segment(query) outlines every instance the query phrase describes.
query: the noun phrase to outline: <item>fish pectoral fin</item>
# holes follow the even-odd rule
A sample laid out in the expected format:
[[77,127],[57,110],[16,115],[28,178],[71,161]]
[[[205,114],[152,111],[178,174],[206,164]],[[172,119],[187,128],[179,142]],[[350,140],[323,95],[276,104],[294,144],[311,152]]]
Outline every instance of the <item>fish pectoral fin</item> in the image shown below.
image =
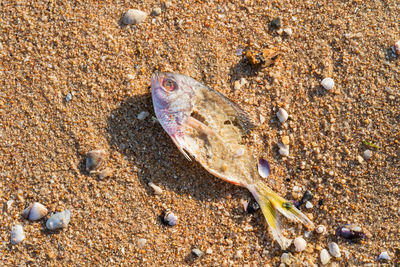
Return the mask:
[[200,121],[195,118],[191,116],[190,116],[186,119],[185,124],[188,126],[198,131],[207,135],[212,135],[216,136],[216,133],[209,127]]
[[[171,138],[181,153],[190,161],[192,160],[191,158],[185,150],[186,149],[187,149],[183,142],[182,142],[181,138],[175,136],[171,136]],[[190,151],[189,152],[190,154]]]

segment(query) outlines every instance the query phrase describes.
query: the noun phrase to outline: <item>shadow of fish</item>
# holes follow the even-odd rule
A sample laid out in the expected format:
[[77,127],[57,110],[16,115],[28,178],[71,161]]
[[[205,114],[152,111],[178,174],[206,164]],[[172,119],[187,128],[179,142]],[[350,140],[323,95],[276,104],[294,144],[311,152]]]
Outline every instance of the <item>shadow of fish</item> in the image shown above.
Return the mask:
[[189,161],[192,157],[197,161],[210,173],[228,182],[247,188],[253,195],[260,206],[275,239],[284,250],[290,245],[291,241],[282,235],[278,218],[278,211],[288,218],[302,223],[309,228],[314,228],[313,223],[290,202],[281,197],[271,190],[259,175],[257,169],[257,162],[250,148],[243,143],[243,136],[254,126],[243,111],[234,103],[221,94],[191,78],[180,74],[168,73],[154,73],[151,78],[152,98],[156,116],[163,128],[170,136],[178,148]]

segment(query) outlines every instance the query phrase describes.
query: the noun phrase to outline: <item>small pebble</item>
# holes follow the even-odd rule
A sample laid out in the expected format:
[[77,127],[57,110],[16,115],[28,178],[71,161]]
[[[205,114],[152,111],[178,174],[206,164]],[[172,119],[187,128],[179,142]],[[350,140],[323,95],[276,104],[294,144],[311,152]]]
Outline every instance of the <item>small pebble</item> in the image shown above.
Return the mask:
[[281,123],[284,123],[288,118],[288,114],[286,110],[282,108],[279,108],[278,113],[277,111],[276,115]]
[[46,227],[50,230],[54,230],[66,227],[70,221],[70,217],[71,215],[69,210],[64,210],[63,212],[59,212],[54,214],[48,219],[46,223]]
[[147,15],[147,13],[140,10],[134,9],[129,9],[124,15],[121,22],[127,25],[132,25],[138,24],[142,22],[146,19]]
[[157,7],[152,10],[152,14],[155,16],[159,16],[161,13],[161,8]]
[[366,160],[370,159],[372,155],[372,151],[367,149],[367,150],[364,151],[363,154],[364,159]]
[[324,250],[321,250],[320,254],[320,258],[322,265],[326,265],[328,262],[329,264],[329,262],[331,258],[328,251],[326,249],[322,249]]
[[281,26],[281,18],[279,17],[275,18],[270,22],[270,28],[276,30],[278,30]]
[[236,90],[240,90],[241,89],[241,85],[239,80],[236,80],[234,83],[234,89]]
[[21,224],[17,224],[12,227],[11,234],[11,239],[10,241],[12,245],[18,244],[19,243],[23,241],[25,237],[24,231],[23,230],[23,226]]
[[331,242],[331,244],[330,242],[328,246],[329,248],[329,252],[332,256],[336,258],[340,258],[341,256],[340,248],[339,247],[337,243],[333,242]]
[[72,100],[72,94],[70,93],[68,93],[65,99],[67,103],[68,102]]
[[141,111],[143,112],[139,113],[137,117],[139,120],[143,120],[149,116],[149,112],[145,111]]
[[387,251],[385,251],[381,253],[380,254],[378,258],[380,260],[385,261],[389,261],[390,259],[390,257]]
[[338,237],[342,237],[352,242],[356,242],[364,238],[366,238],[366,235],[363,233],[361,228],[357,226],[347,225],[346,226],[338,227],[336,230],[336,234]]
[[307,201],[305,205],[306,208],[309,209],[313,208],[313,204],[311,202]]
[[289,145],[290,141],[289,136],[283,136],[282,139],[282,143],[285,145]]
[[259,118],[260,122],[260,124],[264,124],[265,120],[265,117],[260,114]]
[[327,90],[332,90],[335,84],[334,85],[334,80],[331,78],[325,78],[321,81],[321,85]]
[[400,56],[400,40],[396,42],[393,47],[395,53],[399,58]]
[[172,2],[168,1],[166,1],[165,4],[165,8],[170,8],[172,6]]
[[258,203],[258,202],[251,198],[250,202],[248,203],[246,211],[247,211],[247,213],[251,214],[256,212],[256,211],[260,209],[260,207]]
[[283,30],[288,36],[292,35],[293,32],[291,28],[286,28]]
[[289,266],[290,266],[291,262],[291,258],[289,254],[290,253],[283,253],[281,256],[281,262]]
[[164,223],[167,224],[171,226],[175,226],[177,224],[178,218],[175,214],[169,211],[167,212],[166,212],[163,218]]
[[358,155],[357,156],[357,160],[361,165],[364,161],[364,160],[362,156]]
[[162,188],[156,185],[152,182],[149,182],[148,185],[153,189],[155,194],[157,195],[161,195],[163,192]]
[[6,212],[8,212],[11,208],[11,207],[14,202],[14,200],[8,200],[3,207],[3,211]]
[[279,150],[279,154],[283,156],[289,156],[289,145],[285,145],[281,143],[278,143]]
[[138,247],[140,249],[142,248],[146,245],[147,241],[147,240],[143,238],[138,239],[138,243],[137,241]]
[[98,149],[100,150],[95,150],[91,151],[87,154],[86,163],[86,170],[90,173],[95,172],[100,169],[104,165],[106,160],[107,154],[104,149]]
[[214,251],[210,248],[209,247],[206,251],[207,254],[212,254],[213,252]]
[[307,243],[302,237],[298,237],[296,238],[295,238],[293,243],[297,252],[300,252],[306,249],[307,245]]
[[326,231],[326,227],[323,225],[318,225],[316,228],[316,232],[319,234],[324,234]]
[[110,168],[107,168],[105,169],[100,172],[99,173],[98,175],[99,179],[103,179],[111,176],[113,172],[112,171]]
[[194,248],[196,249],[192,249],[192,254],[196,256],[196,257],[200,257],[204,254],[203,253],[200,249]]
[[23,211],[21,215],[26,219],[33,220],[38,220],[47,215],[48,211],[48,209],[43,205],[37,202],[33,202],[35,203],[32,203]]

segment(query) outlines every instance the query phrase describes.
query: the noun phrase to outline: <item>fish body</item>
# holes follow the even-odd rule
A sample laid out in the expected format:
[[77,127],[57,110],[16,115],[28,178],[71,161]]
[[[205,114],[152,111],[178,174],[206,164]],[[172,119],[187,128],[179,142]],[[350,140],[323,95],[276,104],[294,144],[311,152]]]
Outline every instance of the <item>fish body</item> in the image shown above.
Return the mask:
[[155,113],[159,122],[172,139],[178,148],[190,161],[192,157],[197,161],[210,173],[224,180],[246,188],[252,193],[261,208],[274,237],[284,250],[290,245],[290,241],[281,234],[277,211],[283,214],[290,219],[300,221],[308,227],[313,229],[313,223],[289,202],[272,191],[258,174],[256,160],[251,149],[244,143],[243,138],[250,129],[254,126],[245,113],[234,103],[218,92],[185,75],[170,73],[153,73],[152,78],[152,97]]

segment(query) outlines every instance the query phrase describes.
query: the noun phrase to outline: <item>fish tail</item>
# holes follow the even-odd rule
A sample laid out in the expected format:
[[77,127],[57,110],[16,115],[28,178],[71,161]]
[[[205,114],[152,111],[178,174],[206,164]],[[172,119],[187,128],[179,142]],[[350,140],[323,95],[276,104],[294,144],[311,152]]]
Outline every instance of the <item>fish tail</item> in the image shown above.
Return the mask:
[[286,217],[291,220],[295,221],[300,222],[310,229],[314,229],[314,225],[309,218],[300,211],[290,202],[276,194],[273,190],[269,188],[267,184],[262,181],[254,185],[249,186],[248,188],[255,198],[259,204],[269,226],[272,232],[274,239],[278,242],[282,249],[286,249],[291,245],[291,240],[286,238],[282,235],[281,230],[280,224],[278,216],[278,212],[282,213]]

